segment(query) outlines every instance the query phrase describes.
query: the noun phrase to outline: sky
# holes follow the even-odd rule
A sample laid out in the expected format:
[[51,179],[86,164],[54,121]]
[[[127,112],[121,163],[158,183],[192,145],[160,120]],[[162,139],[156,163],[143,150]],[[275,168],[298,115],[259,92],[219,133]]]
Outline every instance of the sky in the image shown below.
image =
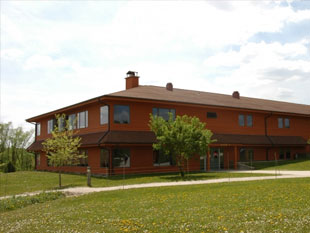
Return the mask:
[[0,37],[1,79],[0,123],[12,121],[15,127],[21,126],[27,129],[34,128],[25,119],[98,96],[124,90],[126,73],[129,69],[138,72],[141,85],[165,86],[167,82],[172,82],[174,87],[195,90],[227,94],[239,91],[241,96],[285,101],[310,105],[310,1],[144,1],[7,1],[1,0],[1,33]]

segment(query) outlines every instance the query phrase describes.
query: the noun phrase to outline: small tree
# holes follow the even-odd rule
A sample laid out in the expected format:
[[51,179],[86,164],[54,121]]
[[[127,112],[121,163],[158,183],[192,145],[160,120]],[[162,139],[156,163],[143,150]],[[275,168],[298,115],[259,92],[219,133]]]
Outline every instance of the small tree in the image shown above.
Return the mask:
[[181,116],[177,116],[175,120],[173,118],[171,113],[167,122],[161,117],[154,116],[150,113],[150,119],[149,126],[151,130],[156,134],[157,142],[152,145],[155,150],[161,150],[167,155],[171,155],[175,161],[180,171],[181,176],[184,177],[184,165],[189,159],[195,155],[205,156],[207,152],[209,144],[212,142],[211,138],[213,134],[210,130],[206,129],[206,124],[201,122],[198,117],[190,117],[186,115]]
[[80,147],[81,143],[80,144],[81,138],[74,135],[78,132],[75,132],[69,128],[69,121],[65,120],[65,115],[63,114],[61,115],[55,115],[58,123],[64,122],[64,125],[60,127],[56,126],[52,132],[52,137],[47,139],[43,143],[43,149],[46,153],[46,155],[49,160],[49,164],[55,167],[59,167],[59,187],[61,187],[61,171],[60,167],[68,165],[75,165],[79,163],[81,158],[85,158],[85,155],[80,154],[78,148]]

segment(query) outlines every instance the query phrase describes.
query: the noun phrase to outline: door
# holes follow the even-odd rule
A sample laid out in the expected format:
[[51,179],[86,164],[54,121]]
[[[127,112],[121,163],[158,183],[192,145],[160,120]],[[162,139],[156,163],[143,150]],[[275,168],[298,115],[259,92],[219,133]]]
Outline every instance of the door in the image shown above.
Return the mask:
[[213,170],[219,170],[224,168],[224,153],[222,148],[211,148],[210,151],[210,169]]

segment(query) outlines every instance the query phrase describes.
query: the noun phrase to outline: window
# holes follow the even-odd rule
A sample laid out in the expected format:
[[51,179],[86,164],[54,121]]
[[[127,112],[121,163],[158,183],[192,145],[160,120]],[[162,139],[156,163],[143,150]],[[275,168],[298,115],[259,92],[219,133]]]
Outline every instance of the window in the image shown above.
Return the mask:
[[283,118],[278,118],[278,128],[283,128]]
[[168,121],[169,119],[169,113],[173,114],[172,115],[172,119],[174,120],[175,119],[175,115],[176,115],[175,109],[159,108],[153,108],[152,111],[153,116],[159,116],[163,118],[164,120]]
[[48,121],[48,128],[47,126],[48,134],[49,134],[53,131],[56,124],[55,123],[56,120],[54,119],[52,119]]
[[171,166],[176,164],[171,155],[166,155],[161,151],[153,151],[153,166]]
[[40,136],[41,130],[41,125],[42,124],[38,123],[36,125],[36,132],[37,136]]
[[284,124],[285,128],[290,128],[290,119],[286,118],[284,120]]
[[83,111],[85,112],[79,112],[77,115],[77,128],[87,128],[88,126],[88,111]]
[[130,122],[130,110],[129,106],[125,105],[114,105],[114,123],[125,124],[129,124]]
[[109,166],[109,150],[105,149],[101,149],[100,152],[100,167],[108,168]]
[[68,121],[69,127],[68,125],[69,130],[71,130],[76,129],[77,123],[76,114],[70,114],[68,117]]
[[217,118],[217,113],[215,112],[207,112],[207,118]]
[[88,150],[84,149],[82,149],[81,151],[80,149],[80,154],[86,156],[83,158],[79,158],[78,162],[76,166],[88,166]]
[[125,148],[116,148],[118,149],[113,149],[112,155],[112,159],[113,167],[130,167],[130,150]]
[[241,148],[240,151],[240,161],[243,162],[249,162],[254,160],[254,153],[252,149]]
[[36,155],[36,164],[38,168],[40,165],[40,154],[39,153],[34,155]]
[[281,149],[279,153],[279,159],[282,160],[287,159],[291,159],[291,154],[290,149]]
[[63,117],[59,117],[61,118],[58,118],[58,129],[59,131],[63,131],[65,128],[66,121],[65,120]]
[[290,128],[290,119],[286,118],[278,118],[278,128],[285,128],[283,127],[287,128]]
[[101,125],[106,124],[108,124],[109,115],[109,111],[108,106],[103,106],[101,107],[100,108],[100,123]]
[[253,125],[253,120],[252,115],[247,115],[239,114],[238,120],[239,122],[239,126],[245,126],[246,123],[247,127],[252,127]]
[[238,120],[239,118],[239,125],[241,126],[245,126],[245,122],[244,115],[239,115]]
[[252,127],[253,126],[253,122],[252,115],[247,115],[247,125],[248,127]]

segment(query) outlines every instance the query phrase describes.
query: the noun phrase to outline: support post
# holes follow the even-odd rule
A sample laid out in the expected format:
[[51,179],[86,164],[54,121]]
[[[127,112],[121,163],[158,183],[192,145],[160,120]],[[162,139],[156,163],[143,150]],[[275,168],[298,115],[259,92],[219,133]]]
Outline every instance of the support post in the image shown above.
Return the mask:
[[236,171],[238,167],[237,166],[237,146],[235,146],[234,149],[234,168]]
[[87,168],[87,186],[90,187],[91,187],[91,169],[89,165]]
[[208,148],[207,153],[207,171],[210,171],[210,148]]

